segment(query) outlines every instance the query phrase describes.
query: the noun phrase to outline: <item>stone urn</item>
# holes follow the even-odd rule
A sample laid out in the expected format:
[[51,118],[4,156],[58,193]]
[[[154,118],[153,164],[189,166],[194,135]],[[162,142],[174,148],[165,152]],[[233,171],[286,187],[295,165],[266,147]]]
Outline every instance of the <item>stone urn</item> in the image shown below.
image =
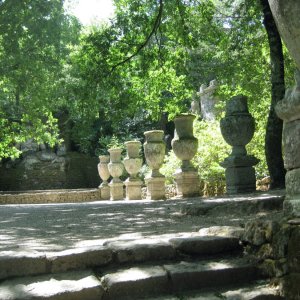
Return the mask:
[[174,138],[171,143],[173,150],[175,154],[182,162],[182,170],[188,171],[189,170],[195,170],[191,164],[191,160],[195,155],[197,151],[198,145],[198,140],[194,137],[193,132],[193,123],[196,116],[192,114],[182,114],[174,119],[175,127],[176,132]]
[[227,143],[232,146],[232,153],[220,164],[226,169],[225,173],[227,194],[246,193],[252,192],[256,190],[256,184],[255,171],[253,167],[260,161],[253,156],[247,154],[246,147],[245,147],[251,140],[254,134],[255,128],[255,123],[254,119],[248,110],[247,101],[247,97],[241,95],[234,97],[226,103],[226,114],[220,123],[222,136]]
[[109,199],[110,197],[110,191],[107,180],[109,179],[110,175],[108,168],[108,164],[110,159],[109,155],[103,155],[99,156],[99,158],[100,161],[97,166],[99,175],[102,180],[102,182],[99,187],[99,188],[101,192],[101,199]]
[[174,119],[175,127],[175,135],[172,141],[172,148],[175,154],[182,162],[181,169],[179,169],[174,173],[176,184],[177,192],[177,196],[184,197],[188,197],[196,195],[199,195],[199,177],[197,172],[191,163],[191,159],[195,156],[198,146],[198,140],[194,137],[193,132],[193,123],[196,116],[192,114],[181,114]]
[[236,96],[226,103],[226,116],[222,119],[220,124],[221,128],[221,132],[223,137],[227,143],[233,147],[232,151],[233,155],[245,155],[247,154],[245,146],[250,142],[253,137],[255,129],[255,123],[254,119],[251,114],[249,114],[247,103],[247,97],[243,96]]
[[110,196],[111,200],[119,200],[123,199],[123,183],[119,177],[123,174],[124,169],[124,165],[121,161],[121,157],[122,149],[120,148],[112,148],[107,151],[110,153],[110,161],[108,165],[108,169],[111,176],[113,177],[109,184],[110,188]]
[[146,160],[147,163],[151,169],[151,174],[145,178],[146,183],[147,187],[147,199],[156,200],[165,199],[165,178],[159,171],[159,170],[163,163],[165,155],[166,146],[163,140],[164,134],[163,130],[151,130],[153,131],[148,131],[144,133],[146,140],[143,146]]
[[144,151],[147,164],[148,164],[152,171],[151,173],[151,177],[163,177],[163,176],[159,171],[159,170],[163,163],[165,155],[165,152],[166,146],[163,140],[164,134],[165,133],[161,130],[151,130],[153,131],[148,131],[144,133],[146,140],[146,141],[143,146],[144,146]]
[[136,200],[141,199],[142,195],[141,194],[141,188],[142,182],[138,177],[137,175],[141,168],[142,164],[142,158],[140,158],[140,154],[141,142],[137,141],[127,141],[129,142],[125,142],[125,144],[127,151],[127,155],[123,162],[126,170],[130,176],[126,179],[125,183],[126,189],[126,199],[129,200]]

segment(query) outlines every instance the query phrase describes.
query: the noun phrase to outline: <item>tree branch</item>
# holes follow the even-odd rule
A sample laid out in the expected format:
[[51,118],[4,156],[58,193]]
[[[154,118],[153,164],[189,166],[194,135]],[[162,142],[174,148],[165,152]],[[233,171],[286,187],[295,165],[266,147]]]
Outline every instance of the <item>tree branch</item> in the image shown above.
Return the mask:
[[163,0],[159,0],[159,9],[158,14],[155,20],[153,27],[151,31],[145,40],[137,49],[133,54],[127,57],[123,60],[111,67],[111,73],[118,67],[124,64],[129,61],[134,57],[139,54],[140,51],[147,45],[151,38],[155,33],[159,27],[161,21],[163,9]]

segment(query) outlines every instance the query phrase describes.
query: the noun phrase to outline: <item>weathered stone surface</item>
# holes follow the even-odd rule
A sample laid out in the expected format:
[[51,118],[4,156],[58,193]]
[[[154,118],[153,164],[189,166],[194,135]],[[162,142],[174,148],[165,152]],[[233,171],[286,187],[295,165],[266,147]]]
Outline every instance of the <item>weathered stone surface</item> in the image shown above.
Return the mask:
[[230,251],[234,251],[239,249],[239,242],[238,238],[230,237],[219,237],[207,236],[205,237],[178,238],[170,239],[170,243],[173,244],[176,249],[182,252],[190,254],[213,254],[217,253]]
[[142,194],[141,189],[142,181],[138,180],[130,181],[131,180],[127,180],[125,181],[126,191],[126,199],[129,200],[138,200],[142,199]]
[[296,63],[298,68],[300,69],[300,21],[299,17],[300,13],[300,4],[298,0],[269,0],[271,10],[277,25],[279,31],[282,38],[286,44],[289,51]]
[[199,230],[199,234],[203,236],[213,236],[232,237],[239,238],[239,239],[243,236],[244,232],[244,229],[240,227],[230,226],[211,226],[213,227],[203,228]]
[[64,156],[59,156],[52,152],[51,156],[54,160],[41,160],[40,157],[44,151],[38,151],[36,152],[26,152],[22,159],[19,160],[14,163],[14,167],[7,169],[5,163],[0,169],[0,190],[5,191],[18,191],[31,190],[64,189],[87,188],[94,188],[99,185],[96,164],[97,166],[97,159],[86,155],[73,152],[69,152]]
[[248,193],[252,192],[256,190],[256,184],[255,169],[252,167],[229,167],[225,169],[226,183],[226,190],[228,194]]
[[277,260],[272,259],[268,259],[264,260],[260,267],[264,275],[271,278],[277,277],[277,278],[287,274],[288,272],[288,264],[286,259],[284,258]]
[[194,171],[187,171],[185,172],[179,172],[174,174],[176,183],[177,191],[177,196],[182,197],[186,197],[199,196],[200,192],[200,183],[198,173]]
[[294,300],[299,300],[300,290],[300,284],[299,286],[300,278],[300,274],[298,273],[290,273],[290,274],[284,277],[284,294],[285,298],[283,299]]
[[283,204],[284,210],[284,212],[289,218],[294,217],[300,217],[300,195],[296,195],[290,196],[288,194]]
[[104,299],[135,299],[139,297],[151,296],[170,292],[170,285],[166,271],[161,267],[137,267],[124,270],[118,272],[105,275],[102,279],[102,284],[106,290],[106,294]]
[[115,252],[117,261],[120,263],[133,262],[140,262],[150,260],[155,260],[170,259],[174,258],[176,254],[174,249],[171,245],[161,241],[156,240],[144,239],[144,240],[116,242],[105,243],[106,246],[110,248]]
[[51,275],[18,279],[2,282],[0,285],[0,300],[34,299],[63,300],[80,300],[84,299],[93,300],[100,300],[104,292],[100,283],[94,275],[90,272],[74,273],[67,273]]
[[277,222],[269,220],[267,221],[262,221],[259,220],[255,221],[247,222],[245,228],[245,233],[242,238],[243,240],[252,244],[256,246],[259,246],[265,243],[268,243],[272,241],[273,234],[278,231],[280,226]]
[[147,199],[152,200],[161,200],[165,199],[165,177],[148,177],[150,178],[145,178],[145,180],[147,187]]
[[285,95],[283,100],[279,101],[275,107],[276,114],[286,123],[294,121],[300,119],[300,71],[296,69],[295,76],[295,81],[296,85],[294,87],[286,89]]
[[293,197],[299,195],[300,197],[300,168],[296,168],[298,169],[289,170],[286,174],[286,192],[288,197]]
[[294,226],[292,230],[292,233],[288,242],[288,260],[289,270],[290,272],[299,273],[300,275],[300,226]]
[[97,267],[105,265],[111,262],[113,257],[112,256],[112,250],[102,247],[91,247],[85,248],[73,249],[59,252],[48,256],[48,260],[50,261],[51,265],[51,271],[52,273],[69,271],[67,270],[83,269],[91,267]]
[[4,279],[6,278],[18,276],[38,274],[42,274],[46,273],[47,267],[47,261],[45,255],[37,254],[39,253],[21,252],[6,251],[1,253],[0,258],[0,279]]
[[[287,170],[295,169],[300,167],[300,138],[299,140],[300,132],[300,122],[297,120],[290,122],[284,122],[283,135],[284,158],[284,165]],[[299,97],[300,99],[300,94]]]
[[183,262],[171,265],[164,265],[164,267],[168,272],[171,279],[174,291],[182,291],[190,289],[212,288],[218,285],[234,284],[242,282],[248,282],[258,278],[257,269],[244,263],[242,260],[223,260],[221,261],[210,261],[202,262],[204,261],[194,262]]

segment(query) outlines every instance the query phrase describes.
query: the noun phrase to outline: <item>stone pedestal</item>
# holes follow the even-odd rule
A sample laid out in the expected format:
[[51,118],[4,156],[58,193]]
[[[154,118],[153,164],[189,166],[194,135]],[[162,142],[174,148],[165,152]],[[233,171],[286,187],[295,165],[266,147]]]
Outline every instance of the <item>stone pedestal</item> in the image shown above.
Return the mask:
[[111,181],[109,185],[110,187],[110,200],[124,200],[123,185],[124,187],[123,182],[113,182]]
[[147,187],[147,199],[156,200],[165,199],[165,178],[159,171],[159,170],[163,163],[164,159],[166,146],[163,140],[164,132],[161,130],[151,130],[153,131],[148,131],[144,133],[146,138],[146,142],[144,144],[144,150],[145,156],[147,163],[151,169],[151,174],[145,178],[145,180]]
[[174,139],[172,141],[172,147],[175,154],[182,162],[180,170],[179,168],[174,175],[176,184],[177,196],[182,197],[189,197],[199,195],[199,188],[200,184],[199,177],[197,172],[191,163],[191,159],[195,156],[198,146],[198,141],[193,135],[193,122],[195,118],[195,115],[189,114],[182,114],[174,119],[175,127],[176,128],[175,133]]
[[165,193],[165,177],[146,177],[145,180],[145,182],[147,186],[147,199],[150,200],[163,200],[166,198]]
[[300,133],[300,71],[296,71],[295,75],[296,85],[292,88],[287,90],[284,99],[278,103],[275,109],[277,114],[283,121],[283,141],[284,165],[287,171],[286,176],[286,197],[284,203],[284,208],[285,214],[289,217],[300,217],[300,137],[299,139]]
[[174,174],[176,185],[177,196],[182,197],[186,197],[199,196],[199,191],[200,187],[199,182],[199,177],[197,171],[189,171],[183,172],[179,170],[179,171]]
[[129,181],[131,180],[129,179],[128,178],[125,182],[126,190],[126,199],[129,200],[138,200],[142,199],[142,195],[141,190],[142,181],[138,180]]
[[226,142],[233,147],[232,152],[220,165],[225,168],[226,186],[227,194],[249,193],[256,191],[256,182],[255,171],[253,167],[260,161],[253,156],[248,155],[245,147],[251,140],[253,136],[255,128],[254,118],[248,113],[247,98],[244,96],[236,96],[226,103],[226,116],[221,121],[221,132]]

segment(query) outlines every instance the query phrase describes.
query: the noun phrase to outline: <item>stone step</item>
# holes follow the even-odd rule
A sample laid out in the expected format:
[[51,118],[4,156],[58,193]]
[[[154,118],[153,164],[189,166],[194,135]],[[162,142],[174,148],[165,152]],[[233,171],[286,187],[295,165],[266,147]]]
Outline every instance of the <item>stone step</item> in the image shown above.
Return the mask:
[[240,286],[227,287],[219,289],[215,288],[213,290],[209,291],[202,292],[196,291],[181,293],[177,293],[174,295],[169,295],[147,298],[144,300],[219,300],[223,299],[232,300],[282,300],[285,298],[279,295],[279,291],[278,288],[271,285],[267,282],[259,281],[254,284],[250,284],[244,287]]
[[179,263],[142,266],[129,268],[125,268],[103,274],[96,274],[89,270],[37,276],[19,278],[4,281],[0,285],[0,300],[6,300],[40,299],[57,300],[87,300],[138,299],[162,295],[170,295],[187,291],[221,287],[226,285],[250,283],[260,278],[260,274],[256,268],[250,265],[243,259],[201,261],[191,262],[183,261]]
[[101,283],[105,290],[104,297],[105,300],[120,299],[141,299],[148,296],[177,293],[189,290],[195,290],[220,287],[221,286],[243,283],[249,283],[260,278],[261,275],[258,269],[249,264],[244,259],[232,259],[228,260],[196,261],[192,262],[183,261],[179,263],[171,264],[165,264],[157,266],[145,266],[119,270],[112,273],[108,273],[102,276]]
[[191,235],[186,237],[170,238],[164,240],[152,239],[132,240],[107,242],[102,246],[85,247],[50,253],[42,254],[37,252],[15,251],[4,251],[0,253],[0,280],[21,276],[25,276],[81,270],[91,268],[97,268],[114,266],[124,264],[135,264],[143,262],[166,261],[180,260],[184,257],[204,256],[231,253],[240,253],[242,249],[239,243],[239,239],[235,237],[201,236],[193,236]]
[[90,271],[85,271],[81,272],[73,272],[56,274],[39,276],[21,278],[5,281],[0,284],[0,300],[12,300],[35,299],[60,300],[101,300],[104,294],[104,290],[100,282],[94,274]]

